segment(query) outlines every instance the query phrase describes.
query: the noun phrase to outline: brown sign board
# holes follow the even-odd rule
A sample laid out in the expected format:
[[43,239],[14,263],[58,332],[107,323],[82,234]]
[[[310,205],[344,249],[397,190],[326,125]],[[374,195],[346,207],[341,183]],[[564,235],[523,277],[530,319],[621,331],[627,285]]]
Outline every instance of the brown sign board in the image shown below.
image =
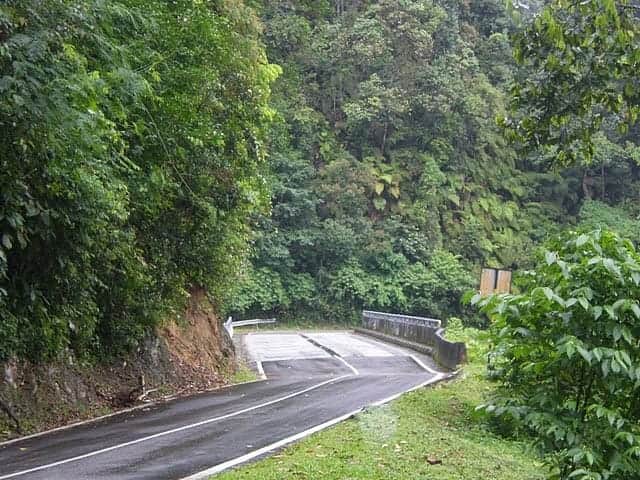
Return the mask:
[[490,268],[483,268],[481,273],[480,290],[481,295],[489,295],[495,293],[510,293],[511,289],[512,273],[510,270],[506,270]]

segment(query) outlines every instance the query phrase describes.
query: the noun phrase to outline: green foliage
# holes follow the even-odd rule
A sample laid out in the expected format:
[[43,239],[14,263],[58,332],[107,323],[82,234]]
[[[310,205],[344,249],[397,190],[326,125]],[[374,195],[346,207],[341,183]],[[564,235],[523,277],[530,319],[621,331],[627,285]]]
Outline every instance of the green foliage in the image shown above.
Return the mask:
[[236,300],[230,305],[233,311],[245,312],[256,308],[260,311],[272,311],[280,307],[286,306],[291,302],[277,273],[275,273],[268,269],[264,268],[253,271],[240,283],[234,292],[233,298]]
[[640,318],[640,257],[632,243],[611,232],[597,230],[587,234],[569,234],[548,244],[534,271],[525,276],[521,286],[523,293],[474,299],[491,318],[494,345],[491,365],[493,375],[500,383],[496,396],[483,408],[490,414],[513,419],[535,433],[536,443],[547,455],[546,460],[551,472],[549,478],[566,479],[635,479],[640,469]]
[[588,230],[601,229],[614,231],[624,238],[628,238],[637,243],[640,241],[640,224],[636,215],[632,215],[628,210],[621,206],[614,207],[594,200],[584,202],[579,213],[579,225],[581,229]]
[[571,164],[583,159],[591,160],[595,152],[594,135],[609,121],[623,133],[636,123],[639,111],[637,82],[639,55],[637,5],[626,0],[590,0],[582,2],[556,0],[546,5],[530,24],[515,37],[514,46],[515,57],[525,68],[512,89],[513,105],[518,112],[515,118],[503,120],[504,125],[529,148],[544,146],[552,150],[555,163],[561,165]]
[[189,288],[204,286],[221,299],[228,289],[246,251],[248,214],[267,206],[264,181],[264,129],[273,114],[267,105],[270,84],[279,70],[266,62],[255,15],[240,2],[171,1],[5,1],[0,8],[0,200],[0,360],[15,354],[41,361],[71,347],[78,355],[113,354],[133,347],[142,334],[166,316],[181,310]]
[[[205,287],[223,309],[235,314],[275,312],[286,317],[348,322],[365,306],[433,316],[461,315],[466,323],[476,322],[459,304],[460,293],[472,285],[480,265],[519,268],[529,265],[528,251],[577,217],[586,225],[603,224],[609,207],[620,213],[615,226],[636,237],[633,220],[640,212],[640,173],[636,131],[616,132],[616,118],[604,118],[601,134],[592,137],[593,161],[558,174],[547,172],[555,151],[518,156],[493,120],[506,114],[508,85],[513,79],[545,82],[512,64],[510,35],[518,29],[500,1],[367,0],[355,2],[253,1],[264,23],[241,1],[118,1],[11,0],[0,6],[0,316],[0,359],[13,355],[48,358],[68,348],[88,354],[113,354],[130,347],[165,316],[178,314],[190,289]],[[551,22],[545,15],[514,42],[519,56],[529,33]],[[606,24],[593,30],[602,42]],[[615,7],[624,30],[626,13]],[[610,6],[598,3],[613,20]],[[579,22],[581,35],[592,27]],[[590,13],[592,4],[577,9]],[[578,21],[568,14],[565,24]]]
[[[347,264],[338,270],[331,280],[330,291],[333,297],[338,301],[348,302],[356,312],[366,307],[373,309],[403,311],[407,301],[405,294],[399,280],[397,272],[387,270],[373,273],[368,271],[357,262]],[[394,259],[400,263],[396,266],[401,268],[406,267],[406,261],[401,257]]]
[[[270,134],[273,215],[256,220],[254,270],[269,269],[287,291],[288,279],[304,272],[313,282],[312,295],[300,302],[286,302],[277,308],[282,314],[354,318],[363,306],[437,316],[460,311],[459,293],[472,284],[471,272],[476,264],[493,263],[508,267],[521,261],[533,241],[525,232],[534,224],[541,225],[552,196],[537,198],[533,187],[524,184],[512,150],[501,137],[493,117],[505,108],[501,83],[508,79],[512,68],[508,43],[503,28],[510,23],[501,5],[486,0],[476,4],[385,0],[343,4],[333,12],[325,4],[302,2],[262,2],[260,12],[264,21],[269,56],[282,66],[285,74],[274,84],[274,105],[281,119]],[[261,305],[238,299],[230,309],[242,307],[239,312],[258,311]],[[537,216],[530,215],[533,203],[542,205]],[[488,8],[490,18],[480,13]]]
[[0,339],[0,358],[15,354],[47,357],[73,343],[80,349],[90,347],[98,322],[101,294],[113,284],[128,282],[132,290],[139,288],[144,274],[127,222],[129,214],[127,185],[122,179],[136,168],[124,154],[124,134],[116,118],[126,103],[150,98],[150,88],[144,78],[130,70],[106,63],[103,71],[96,71],[80,48],[102,45],[98,55],[118,50],[114,44],[98,26],[100,22],[121,22],[121,30],[132,29],[138,17],[126,18],[121,6],[94,5],[76,10],[64,2],[9,2],[2,6],[4,36],[0,52],[3,72],[0,103],[3,169],[2,175],[0,223],[3,242],[0,266],[0,288],[4,296],[0,309],[4,327]]
[[460,299],[463,293],[475,285],[475,279],[460,262],[459,258],[444,250],[435,250],[427,264],[415,263],[403,272],[401,281],[405,290],[408,300],[408,309],[419,314],[444,319],[451,315],[462,313]]
[[[470,285],[470,274],[483,265],[518,269],[530,265],[529,250],[576,219],[583,201],[597,198],[613,206],[639,199],[636,137],[616,134],[612,129],[597,139],[597,154],[592,165],[575,167],[561,174],[547,172],[552,155],[535,153],[520,159],[495,123],[495,116],[505,116],[507,84],[524,72],[515,69],[510,39],[517,26],[500,1],[486,0],[468,2],[372,1],[338,3],[332,9],[324,2],[259,2],[269,56],[283,67],[284,73],[274,85],[273,105],[280,117],[270,136],[273,216],[256,219],[254,269],[269,268],[287,291],[287,279],[304,272],[313,280],[313,292],[306,301],[288,303],[279,310],[284,314],[332,318],[353,312],[362,305],[437,316],[455,311],[474,322],[458,305],[458,289],[448,284],[444,292],[438,290],[437,275]],[[456,269],[436,275],[440,258],[456,257],[465,275]],[[259,311],[260,307],[238,300],[244,311]]]

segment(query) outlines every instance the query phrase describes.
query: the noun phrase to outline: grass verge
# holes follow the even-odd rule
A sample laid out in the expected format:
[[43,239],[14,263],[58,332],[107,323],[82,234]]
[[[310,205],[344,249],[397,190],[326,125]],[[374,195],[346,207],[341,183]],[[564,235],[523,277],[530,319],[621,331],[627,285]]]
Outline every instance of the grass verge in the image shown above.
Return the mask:
[[536,457],[527,451],[522,443],[496,436],[487,429],[475,408],[493,387],[484,377],[483,348],[477,332],[467,330],[457,334],[467,341],[470,351],[470,363],[458,379],[407,394],[391,404],[369,410],[346,422],[310,437],[262,461],[216,476],[216,480],[300,480],[304,479],[343,480],[412,480],[416,479],[463,480],[538,480],[544,478],[542,467]]
[[254,381],[259,379],[258,375],[247,366],[244,362],[240,362],[236,370],[229,380],[229,383],[233,384],[237,384],[249,382]]

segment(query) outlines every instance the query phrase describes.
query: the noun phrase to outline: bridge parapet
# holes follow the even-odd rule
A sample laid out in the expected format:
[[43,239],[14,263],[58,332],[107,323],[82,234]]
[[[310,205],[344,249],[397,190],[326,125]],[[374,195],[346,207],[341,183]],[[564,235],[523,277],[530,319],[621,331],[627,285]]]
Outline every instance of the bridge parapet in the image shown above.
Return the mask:
[[446,368],[454,369],[459,365],[466,362],[467,356],[466,345],[462,342],[452,342],[443,337],[445,331],[441,326],[441,321],[437,319],[364,310],[362,320],[364,329],[375,331],[428,346],[432,348],[434,359]]

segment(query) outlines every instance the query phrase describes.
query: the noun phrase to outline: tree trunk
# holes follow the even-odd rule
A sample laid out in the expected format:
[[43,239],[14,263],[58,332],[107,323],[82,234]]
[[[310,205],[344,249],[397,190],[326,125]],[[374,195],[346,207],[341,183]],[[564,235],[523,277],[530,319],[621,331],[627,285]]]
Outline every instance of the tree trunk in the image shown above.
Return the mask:
[[20,421],[9,405],[9,404],[0,399],[0,410],[4,411],[7,416],[14,422],[16,430],[18,434],[22,434],[22,431]]
[[388,131],[388,122],[385,122],[381,148],[381,152],[382,156],[384,156],[387,137]]
[[592,198],[592,194],[590,186],[591,182],[591,180],[588,175],[588,171],[586,168],[583,173],[582,184],[582,188],[584,196],[586,200],[590,200]]

